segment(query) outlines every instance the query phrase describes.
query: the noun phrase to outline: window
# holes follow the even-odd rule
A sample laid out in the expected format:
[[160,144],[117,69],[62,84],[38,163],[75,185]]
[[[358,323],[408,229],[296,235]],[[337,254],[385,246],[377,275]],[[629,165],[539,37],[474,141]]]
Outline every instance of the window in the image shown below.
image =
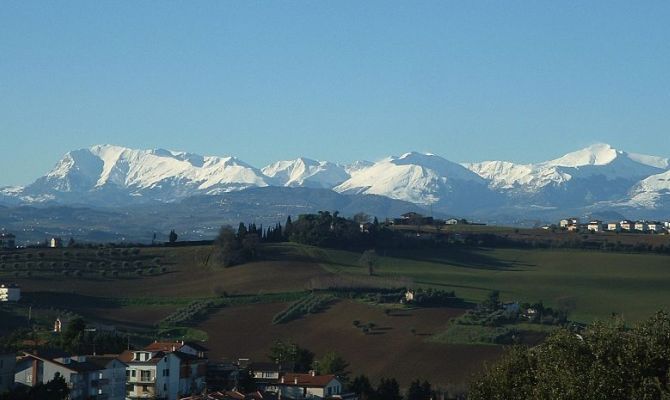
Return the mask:
[[136,377],[136,370],[131,370],[131,375],[133,378]]
[[145,370],[141,371],[140,372],[141,376],[141,380],[143,381],[147,381],[151,380],[151,371]]

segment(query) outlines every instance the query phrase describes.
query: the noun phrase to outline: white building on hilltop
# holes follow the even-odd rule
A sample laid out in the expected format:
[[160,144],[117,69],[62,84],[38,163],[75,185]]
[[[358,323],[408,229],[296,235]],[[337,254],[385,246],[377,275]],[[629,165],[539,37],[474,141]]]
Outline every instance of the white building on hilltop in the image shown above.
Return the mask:
[[587,226],[587,230],[593,232],[602,232],[604,227],[602,221],[596,220],[592,221],[590,221]]
[[14,284],[4,285],[6,284],[0,284],[0,302],[16,302],[20,300],[21,296],[21,291],[19,286]]
[[665,229],[662,223],[655,221],[652,221],[648,222],[647,227],[650,232],[656,233],[660,233],[664,232]]
[[648,223],[645,221],[637,221],[636,223],[635,221],[634,227],[635,231],[640,232],[647,232],[648,230]]
[[609,231],[616,232],[620,232],[621,230],[621,226],[619,222],[611,222],[607,224],[607,230]]
[[569,218],[560,220],[559,223],[559,227],[562,229],[566,229],[571,226],[578,226],[579,224],[579,218],[573,217],[574,218]]

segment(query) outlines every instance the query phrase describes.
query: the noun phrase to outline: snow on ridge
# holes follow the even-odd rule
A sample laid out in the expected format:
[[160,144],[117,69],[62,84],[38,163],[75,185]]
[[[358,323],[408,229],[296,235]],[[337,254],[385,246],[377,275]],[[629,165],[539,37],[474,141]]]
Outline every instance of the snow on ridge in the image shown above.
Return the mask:
[[[532,164],[518,164],[506,161],[490,161],[458,164],[432,153],[408,152],[398,156],[391,156],[374,163],[362,161],[344,165],[302,157],[292,160],[278,161],[259,169],[231,156],[203,156],[192,153],[161,149],[139,150],[113,145],[100,145],[68,152],[48,174],[24,188],[0,189],[0,195],[20,199],[58,199],[61,194],[70,194],[102,192],[171,201],[196,194],[213,194],[264,186],[313,187],[333,189],[338,192],[375,194],[420,204],[433,204],[461,192],[472,196],[480,185],[488,191],[478,193],[486,198],[487,193],[507,194],[535,200],[549,192],[547,205],[538,200],[543,207],[550,205],[552,191],[544,192],[546,188],[560,187],[560,191],[572,190],[587,191],[588,185],[602,187],[604,180],[611,183],[618,200],[638,199],[639,204],[650,205],[662,200],[669,191],[667,176],[660,176],[670,168],[668,158],[623,152],[605,144],[596,144],[549,161]],[[596,197],[593,202],[601,201],[604,197]]]
[[656,208],[665,201],[670,204],[670,170],[646,178],[637,183],[630,191],[630,197],[624,204],[628,206],[651,209]]
[[544,164],[549,166],[570,167],[579,167],[589,165],[604,165],[608,164],[618,157],[622,152],[613,148],[608,144],[598,143],[587,147],[567,154],[563,156],[545,163]]
[[488,180],[491,188],[504,190],[515,189],[524,190],[528,192],[536,192],[549,185],[562,185],[576,178],[590,179],[595,176],[602,176],[608,179],[615,179],[638,180],[660,171],[663,166],[668,164],[668,160],[660,157],[626,153],[607,144],[599,143],[567,154],[554,160],[533,164],[519,164],[503,161],[490,161],[463,164],[467,168]]
[[483,179],[461,165],[429,153],[410,152],[398,157],[388,157],[370,166],[359,170],[352,174],[351,178],[334,188],[333,190],[343,193],[359,193],[381,195],[395,199],[408,201],[421,204],[433,204],[441,200],[461,182],[486,184]]
[[58,191],[67,192],[94,190],[110,187],[123,188],[135,191],[143,189],[163,189],[167,187],[183,186],[185,190],[176,190],[180,193],[186,193],[207,190],[225,191],[227,187],[234,191],[253,186],[268,186],[264,175],[257,169],[233,157],[200,156],[192,153],[170,151],[162,149],[140,150],[111,145],[97,145],[87,149],[82,149],[69,152],[65,155],[39,185]]
[[670,168],[670,159],[662,157],[635,153],[628,153],[628,157],[633,160],[641,164],[661,169],[666,169]]
[[288,160],[278,161],[265,167],[261,170],[263,174],[275,180],[276,184],[289,187],[298,186],[307,186],[314,187],[331,188],[347,180],[350,176],[344,167],[334,163],[326,161],[319,161],[303,157],[292,160]]

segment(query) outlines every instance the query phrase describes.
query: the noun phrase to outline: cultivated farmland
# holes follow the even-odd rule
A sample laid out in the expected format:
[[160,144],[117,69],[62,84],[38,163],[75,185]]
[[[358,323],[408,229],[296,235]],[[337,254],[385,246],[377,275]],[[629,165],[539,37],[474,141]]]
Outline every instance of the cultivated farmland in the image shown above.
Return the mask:
[[[359,264],[360,252],[325,249],[286,243],[262,245],[258,261],[227,268],[213,264],[211,246],[167,247],[149,247],[123,253],[123,249],[97,249],[57,250],[29,249],[5,254],[5,268],[0,270],[0,281],[20,283],[24,296],[24,306],[32,305],[34,314],[52,315],[60,310],[70,310],[91,320],[129,332],[139,342],[164,336],[206,339],[214,357],[250,357],[264,360],[270,345],[276,338],[293,340],[320,355],[329,349],[339,352],[351,363],[351,370],[373,376],[394,375],[400,379],[426,378],[440,385],[460,384],[485,361],[493,359],[503,350],[500,346],[452,344],[454,335],[446,335],[452,318],[462,314],[463,309],[439,308],[408,310],[396,304],[387,316],[386,306],[366,304],[359,300],[338,300],[324,307],[315,307],[316,300],[303,300],[305,307],[291,306],[314,290],[329,287],[348,287],[385,288],[407,286],[452,290],[471,304],[481,301],[493,290],[500,290],[503,301],[544,302],[547,306],[567,308],[570,319],[585,322],[619,313],[629,320],[640,320],[663,308],[670,309],[670,257],[665,255],[573,250],[499,249],[452,246],[437,250],[398,250],[381,253],[373,276],[369,276],[367,268]],[[39,267],[26,274],[38,262],[67,264],[67,269],[82,270],[89,262],[95,263],[92,271],[66,274]],[[116,266],[121,270],[126,262],[141,273],[131,270],[118,274],[100,273]],[[9,261],[20,266],[18,270],[6,267]],[[277,318],[293,308],[290,318]],[[201,310],[197,303],[212,309]],[[27,307],[14,313],[27,313]],[[467,332],[456,336],[468,338]]]

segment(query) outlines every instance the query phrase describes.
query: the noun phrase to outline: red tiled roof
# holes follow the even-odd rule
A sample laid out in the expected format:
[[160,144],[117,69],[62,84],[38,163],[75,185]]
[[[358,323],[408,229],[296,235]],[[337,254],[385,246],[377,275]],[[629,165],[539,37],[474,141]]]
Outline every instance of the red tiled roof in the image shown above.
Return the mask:
[[166,351],[164,352],[179,351],[183,346],[188,346],[195,350],[205,352],[209,350],[198,343],[192,342],[177,341],[171,342],[163,342],[155,341],[144,348],[145,350],[152,351]]
[[149,351],[166,351],[164,352],[178,351],[182,346],[183,348],[183,343],[179,342],[161,342],[155,341],[149,345],[144,348],[144,350]]
[[117,357],[122,362],[127,364],[132,362],[139,363],[157,364],[165,355],[165,353],[160,351],[155,354],[151,359],[145,361],[133,360],[135,351],[130,350],[126,350]]

